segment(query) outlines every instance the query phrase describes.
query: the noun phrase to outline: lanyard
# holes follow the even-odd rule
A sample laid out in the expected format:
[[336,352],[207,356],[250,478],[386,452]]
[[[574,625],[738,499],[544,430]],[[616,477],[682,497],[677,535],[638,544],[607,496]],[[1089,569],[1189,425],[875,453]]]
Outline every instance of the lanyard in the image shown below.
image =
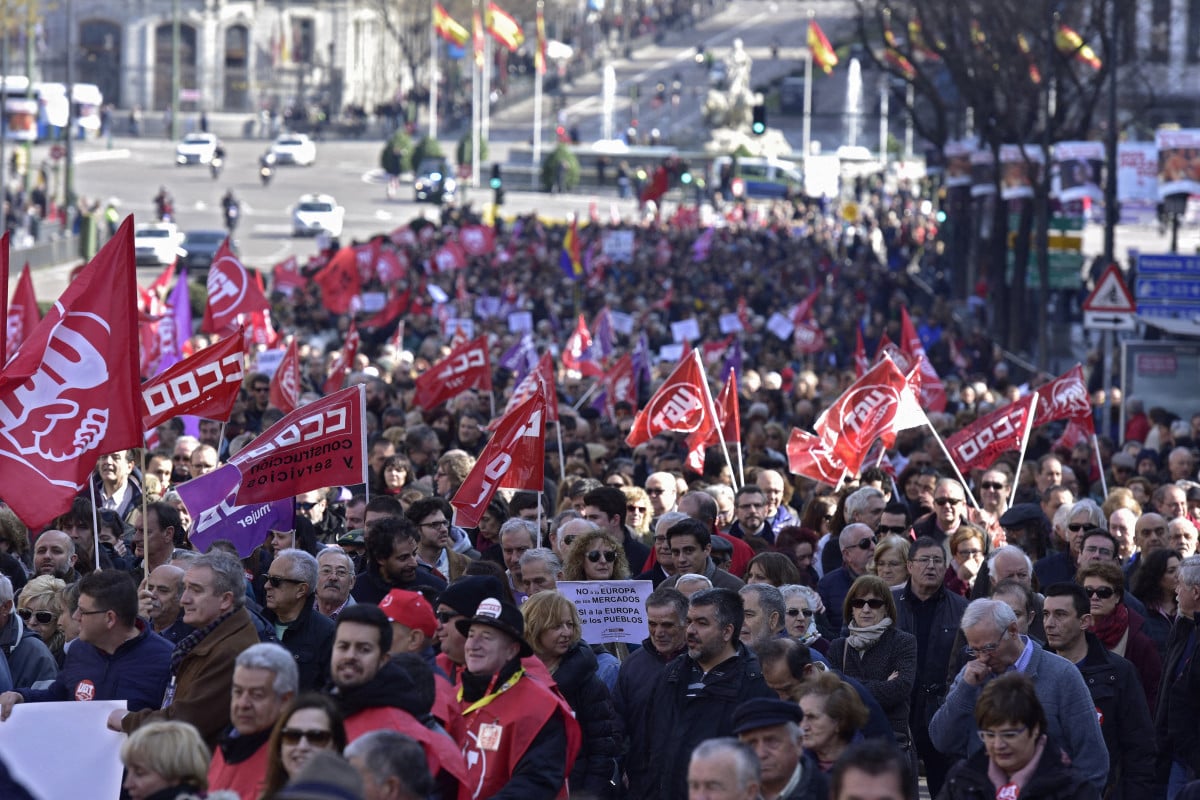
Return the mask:
[[[495,691],[486,695],[473,703],[462,711],[462,715],[466,716],[488,705],[503,693],[514,686],[519,679],[525,674],[524,668],[520,669],[509,679]],[[458,692],[458,700],[461,702],[463,698],[463,687],[460,686]]]

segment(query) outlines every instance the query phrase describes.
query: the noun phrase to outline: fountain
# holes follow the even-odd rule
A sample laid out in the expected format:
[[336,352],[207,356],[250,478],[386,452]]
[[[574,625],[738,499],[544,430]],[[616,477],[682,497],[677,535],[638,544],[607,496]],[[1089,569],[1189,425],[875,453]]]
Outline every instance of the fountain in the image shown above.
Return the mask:
[[844,144],[851,147],[856,146],[862,133],[863,121],[862,113],[863,109],[863,91],[860,61],[856,58],[852,58],[849,63],[844,111]]

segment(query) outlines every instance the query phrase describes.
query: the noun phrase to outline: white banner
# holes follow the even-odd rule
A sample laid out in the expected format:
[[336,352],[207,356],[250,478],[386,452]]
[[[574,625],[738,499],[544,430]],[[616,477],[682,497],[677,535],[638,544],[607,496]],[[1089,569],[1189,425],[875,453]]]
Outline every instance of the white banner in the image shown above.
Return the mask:
[[1060,142],[1054,146],[1055,174],[1053,178],[1056,192],[1062,202],[1082,201],[1085,197],[1097,202],[1103,202],[1102,173],[1105,160],[1104,144],[1097,141],[1077,141],[1073,142]]
[[623,312],[610,310],[609,314],[613,329],[618,333],[629,335],[633,335],[635,322],[633,315]]
[[634,231],[626,229],[604,231],[601,241],[602,254],[614,262],[619,263],[629,263],[633,261],[634,239]]
[[688,318],[688,319],[672,322],[671,326],[673,341],[677,343],[690,342],[697,343],[701,337],[699,325],[695,318]]
[[740,317],[736,312],[720,314],[719,321],[719,329],[722,334],[726,334],[743,332],[744,330]]
[[1180,130],[1160,130],[1156,132],[1156,143],[1158,150],[1158,200],[1173,194],[1200,194],[1200,129],[1182,129]]
[[557,582],[557,590],[574,603],[582,620],[582,639],[589,644],[603,644],[614,642],[641,644],[649,635],[645,612],[645,601],[654,589],[651,581],[623,581],[601,581]]
[[255,361],[257,371],[265,374],[269,377],[273,376],[277,370],[286,352],[286,347],[262,351],[257,353]]
[[794,325],[788,317],[778,312],[774,312],[768,320],[766,324],[767,329],[780,339],[787,340],[792,334],[794,329]]
[[123,769],[119,754],[125,735],[106,729],[107,719],[112,710],[126,710],[126,701],[78,701],[17,704],[6,722],[0,723],[0,752],[11,775],[39,800],[60,800],[64,798],[95,798],[99,800],[114,800],[119,796]]

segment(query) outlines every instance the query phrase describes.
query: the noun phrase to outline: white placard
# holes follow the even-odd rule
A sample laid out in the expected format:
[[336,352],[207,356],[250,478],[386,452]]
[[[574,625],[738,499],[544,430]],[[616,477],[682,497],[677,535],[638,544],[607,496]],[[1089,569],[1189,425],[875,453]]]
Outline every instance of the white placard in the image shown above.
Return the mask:
[[363,292],[360,297],[360,309],[365,312],[374,313],[381,311],[385,307],[387,300],[386,292]]
[[669,363],[676,363],[681,359],[684,351],[684,344],[669,344],[661,346],[659,353],[659,361]]
[[453,338],[457,331],[461,330],[464,336],[468,339],[473,339],[475,336],[474,320],[469,318],[448,318],[445,323],[443,334],[445,338],[449,339]]
[[[14,706],[11,717],[0,725],[0,751],[10,772],[33,796],[42,800],[57,800],[61,798],[117,798],[120,793],[123,767],[120,758],[120,749],[127,736],[106,729],[107,718],[113,710],[126,710],[126,700],[23,703]],[[69,769],[63,762],[64,754],[69,754]]]
[[497,316],[501,313],[502,307],[501,301],[499,297],[491,296],[483,296],[477,298],[475,302],[475,315],[481,319],[489,319]]
[[645,613],[645,603],[653,588],[652,581],[623,581],[599,581],[557,582],[557,590],[574,603],[582,620],[581,638],[589,644],[604,644],[614,642],[640,644],[649,636]]
[[609,314],[612,327],[617,332],[626,335],[632,335],[634,331],[634,319],[633,315],[623,312],[610,310]]
[[634,237],[634,230],[609,230],[604,233],[601,240],[602,254],[614,262],[629,263],[633,261]]
[[744,332],[744,328],[738,313],[726,313],[719,316],[719,329],[722,334],[726,334]]
[[435,303],[439,304],[446,303],[449,299],[449,295],[437,285],[433,283],[429,283],[427,286],[428,293]]
[[687,341],[698,342],[701,337],[699,325],[695,317],[670,323],[674,342],[681,343]]
[[779,338],[783,340],[789,339],[795,327],[789,318],[778,312],[774,312],[768,320],[766,324],[767,329]]
[[533,320],[532,313],[527,311],[521,311],[519,312],[513,312],[508,315],[508,325],[510,332],[516,333],[533,332]]
[[256,371],[266,374],[269,377],[273,376],[277,370],[286,352],[286,348],[281,349],[272,349],[259,352],[256,357]]

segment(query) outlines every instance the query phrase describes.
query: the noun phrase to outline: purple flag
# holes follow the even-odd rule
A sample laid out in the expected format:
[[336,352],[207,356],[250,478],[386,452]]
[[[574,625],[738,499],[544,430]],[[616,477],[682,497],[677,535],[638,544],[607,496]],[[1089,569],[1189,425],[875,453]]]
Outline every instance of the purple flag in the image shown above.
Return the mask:
[[697,238],[692,247],[693,259],[694,262],[701,262],[707,259],[715,233],[715,229],[710,226]]
[[726,356],[722,369],[721,374],[728,375],[730,369],[734,370],[739,383],[743,372],[743,354],[740,339],[735,338],[728,350]]
[[612,355],[614,348],[614,330],[612,324],[610,308],[606,305],[598,315],[594,324],[595,331],[594,344],[598,349],[602,358],[607,361]]
[[292,530],[294,526],[294,504],[292,498],[239,506],[233,505],[241,482],[241,473],[235,465],[228,464],[211,473],[182,483],[176,488],[193,519],[193,528],[189,538],[195,548],[203,553],[216,539],[228,539],[234,544],[241,557],[248,557],[257,546],[262,545],[271,530]]
[[499,357],[497,364],[513,372],[515,376],[515,383],[520,383],[538,364],[538,354],[531,334],[525,332],[522,337]]
[[635,381],[644,377],[648,384],[652,379],[650,353],[648,339],[644,332],[640,334],[632,355],[632,362]]
[[186,267],[179,271],[177,282],[167,300],[169,311],[159,323],[159,334],[161,355],[157,368],[158,374],[182,360],[184,343],[192,334],[192,319]]

